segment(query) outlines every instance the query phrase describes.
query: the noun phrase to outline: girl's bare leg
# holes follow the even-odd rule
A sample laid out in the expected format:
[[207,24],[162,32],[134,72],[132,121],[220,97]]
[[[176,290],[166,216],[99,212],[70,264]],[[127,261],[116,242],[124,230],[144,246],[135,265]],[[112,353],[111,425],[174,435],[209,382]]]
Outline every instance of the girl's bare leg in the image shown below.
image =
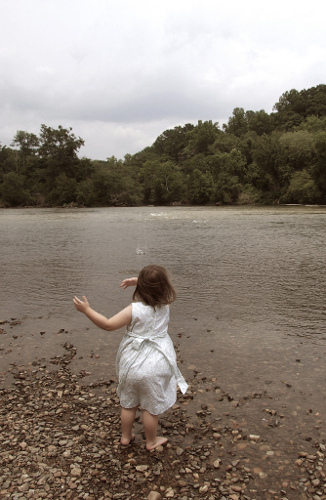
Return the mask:
[[145,432],[146,442],[146,449],[149,451],[157,447],[166,443],[168,439],[157,435],[158,420],[158,416],[150,414],[147,410],[142,410],[142,419]]
[[121,427],[122,431],[121,444],[126,446],[127,445],[135,438],[135,436],[132,432],[133,424],[135,419],[136,413],[138,407],[130,408],[123,408],[122,406],[121,411]]

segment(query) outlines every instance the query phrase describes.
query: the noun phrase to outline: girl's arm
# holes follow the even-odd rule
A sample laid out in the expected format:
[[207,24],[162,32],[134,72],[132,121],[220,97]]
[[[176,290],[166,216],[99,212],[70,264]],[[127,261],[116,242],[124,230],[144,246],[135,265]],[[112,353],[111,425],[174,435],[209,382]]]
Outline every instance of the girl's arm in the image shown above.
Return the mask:
[[125,289],[129,287],[130,286],[136,286],[138,281],[138,279],[137,277],[134,277],[130,278],[123,280],[120,286],[121,287]]
[[84,295],[82,301],[75,296],[73,300],[76,309],[81,312],[85,314],[95,325],[104,330],[113,331],[121,328],[131,323],[132,317],[132,306],[130,305],[109,319],[92,309],[89,304],[89,303]]

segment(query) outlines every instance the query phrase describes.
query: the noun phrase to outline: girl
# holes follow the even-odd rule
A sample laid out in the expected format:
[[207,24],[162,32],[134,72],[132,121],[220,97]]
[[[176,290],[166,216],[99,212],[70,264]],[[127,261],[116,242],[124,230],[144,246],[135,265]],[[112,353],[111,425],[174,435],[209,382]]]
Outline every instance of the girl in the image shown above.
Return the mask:
[[169,279],[167,272],[163,267],[156,265],[149,265],[142,269],[138,277],[126,279],[119,285],[125,289],[131,286],[136,286],[133,296],[133,303],[109,319],[93,310],[84,295],[82,302],[76,297],[72,300],[77,310],[84,313],[93,323],[104,330],[111,331],[127,326],[126,332],[120,344],[116,359],[116,367],[119,383],[117,390],[121,406],[121,426],[122,430],[121,445],[128,445],[135,437],[132,433],[133,425],[138,407],[142,409],[142,418],[146,440],[146,449],[151,450],[167,442],[167,438],[157,435],[158,415],[163,413],[175,403],[177,383],[184,394],[188,387],[177,366],[176,356],[172,341],[168,334],[169,312],[169,306],[176,298],[176,293]]

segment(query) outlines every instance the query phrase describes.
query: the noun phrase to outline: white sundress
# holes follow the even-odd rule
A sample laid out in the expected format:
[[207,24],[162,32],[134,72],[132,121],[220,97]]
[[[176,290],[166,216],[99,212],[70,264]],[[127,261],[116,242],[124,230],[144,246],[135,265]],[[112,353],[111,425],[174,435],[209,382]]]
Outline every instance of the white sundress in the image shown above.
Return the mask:
[[172,341],[168,334],[169,312],[169,305],[162,306],[155,309],[140,302],[134,302],[132,306],[132,320],[120,344],[116,358],[116,370],[120,381],[117,390],[121,406],[125,408],[131,408],[139,406],[153,415],[162,414],[176,402],[178,384],[182,393],[186,392],[188,386],[177,366],[176,355]]

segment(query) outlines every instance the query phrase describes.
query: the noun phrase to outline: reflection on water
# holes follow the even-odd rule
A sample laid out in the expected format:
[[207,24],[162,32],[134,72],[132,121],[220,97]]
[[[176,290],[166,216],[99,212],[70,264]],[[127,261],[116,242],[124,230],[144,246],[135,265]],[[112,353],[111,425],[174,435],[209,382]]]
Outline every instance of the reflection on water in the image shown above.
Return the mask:
[[45,318],[53,324],[59,320],[75,326],[81,323],[81,319],[75,317],[71,301],[73,294],[85,294],[95,307],[110,316],[130,301],[130,294],[117,286],[124,277],[136,274],[147,263],[156,263],[166,266],[173,275],[180,297],[174,308],[176,325],[181,325],[190,317],[198,317],[205,324],[205,319],[218,316],[223,322],[244,321],[247,325],[262,322],[270,332],[322,339],[326,339],[324,298],[325,294],[325,276],[324,251],[326,244],[326,207],[277,207],[273,208],[239,207],[221,208],[143,207],[136,208],[0,210],[1,257],[0,266],[1,286],[0,290],[1,320],[13,317]]

